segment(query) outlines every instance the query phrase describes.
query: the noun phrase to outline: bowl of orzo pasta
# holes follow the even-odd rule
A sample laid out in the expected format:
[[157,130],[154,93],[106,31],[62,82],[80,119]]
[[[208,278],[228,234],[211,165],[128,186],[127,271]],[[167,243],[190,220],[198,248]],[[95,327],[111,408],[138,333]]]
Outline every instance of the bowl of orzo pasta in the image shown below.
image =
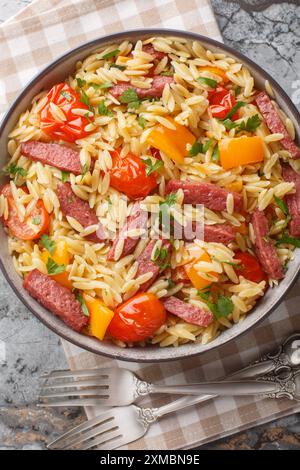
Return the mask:
[[8,280],[25,305],[44,323],[61,336],[92,352],[132,361],[160,361],[187,357],[218,347],[250,329],[276,306],[296,278],[299,270],[300,222],[300,150],[296,142],[299,131],[299,114],[289,98],[274,80],[256,64],[227,46],[196,34],[170,30],[143,30],[117,34],[98,39],[69,52],[44,69],[20,94],[3,120],[1,134],[1,176],[0,212],[2,224],[1,266]]

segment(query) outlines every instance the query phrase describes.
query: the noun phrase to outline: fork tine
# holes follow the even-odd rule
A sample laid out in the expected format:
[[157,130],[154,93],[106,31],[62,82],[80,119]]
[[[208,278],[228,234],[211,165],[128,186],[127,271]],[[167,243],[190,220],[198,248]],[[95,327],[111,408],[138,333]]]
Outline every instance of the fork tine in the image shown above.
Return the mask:
[[114,418],[111,415],[110,411],[105,411],[100,414],[94,418],[87,421],[73,428],[62,435],[58,438],[53,441],[49,444],[48,444],[47,448],[52,448],[54,444],[58,443],[62,441],[68,437],[72,437],[81,432],[86,431],[90,429],[96,425],[104,422],[111,418],[112,419]]
[[42,385],[41,389],[66,388],[69,387],[94,386],[104,386],[108,387],[108,382],[107,378],[103,377],[104,378],[98,378],[86,380],[70,381],[62,382],[57,380],[53,380],[52,383],[48,384],[48,382]]
[[107,389],[100,389],[99,391],[96,389],[84,389],[80,390],[62,391],[54,393],[54,392],[40,394],[40,397],[45,398],[65,397],[74,396],[98,396],[102,398],[108,397]]
[[[105,433],[97,438],[93,439],[89,439],[85,444],[81,445],[80,446],[80,450],[87,450],[91,448],[96,446],[100,446],[99,450],[107,449],[110,450],[114,448],[119,447],[122,440],[122,434],[121,434],[119,429],[118,429],[113,433]],[[117,443],[113,443],[114,439],[118,439]]]
[[84,442],[89,441],[98,436],[106,441],[113,432],[114,436],[117,432],[117,436],[119,436],[120,432],[117,427],[114,423],[114,419],[100,424],[94,427],[90,430],[76,435],[75,437],[70,439],[70,437],[66,440],[63,448],[64,449],[75,446]]
[[[103,399],[99,398],[94,398],[86,397],[86,398],[59,400],[55,400],[43,403],[43,402],[37,404],[36,406],[41,408],[45,407],[49,407],[74,406],[109,406],[110,404],[108,397]],[[44,397],[38,397],[40,399]]]
[[109,376],[110,372],[111,374],[111,369],[105,368],[100,368],[102,369],[96,368],[98,369],[84,369],[75,371],[65,370],[54,371],[42,375],[41,378],[59,378],[78,377],[99,376],[104,377]]

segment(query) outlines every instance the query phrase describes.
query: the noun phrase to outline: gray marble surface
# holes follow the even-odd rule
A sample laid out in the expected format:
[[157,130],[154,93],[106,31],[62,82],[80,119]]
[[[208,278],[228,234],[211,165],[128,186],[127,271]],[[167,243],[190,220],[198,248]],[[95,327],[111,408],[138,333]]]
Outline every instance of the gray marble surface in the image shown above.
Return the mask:
[[[47,441],[85,418],[79,409],[40,410],[35,407],[36,398],[39,386],[39,375],[48,370],[66,367],[65,357],[58,337],[46,328],[33,317],[15,296],[0,273],[0,449],[44,449]],[[300,11],[299,0],[293,3],[269,2],[274,4],[262,12],[246,12],[238,3],[221,0],[211,0],[225,42],[244,53],[261,65],[276,78],[300,108],[300,103],[297,99],[297,91],[300,87],[300,46],[299,29]],[[209,449],[300,449],[300,422],[299,415],[294,415],[204,446]],[[4,21],[28,4],[31,0],[0,0],[0,22]]]

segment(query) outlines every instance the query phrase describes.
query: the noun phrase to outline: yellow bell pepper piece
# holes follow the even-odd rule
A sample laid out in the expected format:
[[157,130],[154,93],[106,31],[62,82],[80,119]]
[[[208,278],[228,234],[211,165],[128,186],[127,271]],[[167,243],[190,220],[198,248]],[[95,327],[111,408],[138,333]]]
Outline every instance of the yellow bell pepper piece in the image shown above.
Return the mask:
[[202,71],[206,71],[219,76],[221,77],[223,82],[226,83],[230,80],[229,79],[227,76],[225,71],[217,67],[211,66],[203,66],[199,68]]
[[224,186],[231,191],[236,192],[241,192],[243,188],[243,182],[240,180],[236,181],[235,181]]
[[168,117],[167,120],[177,129],[170,129],[165,127],[161,125],[155,126],[149,134],[146,140],[147,143],[160,150],[164,153],[170,158],[177,163],[183,163],[183,159],[188,153],[186,148],[187,144],[192,145],[196,139],[194,135],[184,126],[179,124],[172,118]]
[[89,333],[100,340],[103,340],[107,329],[114,315],[114,312],[106,306],[100,300],[84,294],[83,297],[89,311],[90,316],[89,329]]
[[[65,265],[69,265],[71,257],[68,251],[68,244],[62,240],[57,242],[53,255],[52,255],[45,249],[41,255],[42,260],[46,265],[49,258],[52,258],[56,264],[60,265],[64,264]],[[62,285],[68,288],[68,289],[72,289],[72,282],[68,279],[69,273],[65,271],[61,273],[51,276],[55,280]]]
[[251,137],[244,136],[236,138],[226,138],[219,141],[220,162],[222,167],[227,170],[242,165],[246,165],[263,161],[264,157],[263,141],[260,136],[253,136]]
[[[209,255],[205,252],[197,259],[197,260],[192,262],[185,265],[185,269],[186,273],[194,287],[197,289],[202,289],[208,286],[212,283],[212,280],[208,280],[202,277],[199,272],[195,269],[194,264],[200,261],[211,262],[211,259]],[[218,278],[219,277],[217,273],[213,272],[210,272],[206,273]]]

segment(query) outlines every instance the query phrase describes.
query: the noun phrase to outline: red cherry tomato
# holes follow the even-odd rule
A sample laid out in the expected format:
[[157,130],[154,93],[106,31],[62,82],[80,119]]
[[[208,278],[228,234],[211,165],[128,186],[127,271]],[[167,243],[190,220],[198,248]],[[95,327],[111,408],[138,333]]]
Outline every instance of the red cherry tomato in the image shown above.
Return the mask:
[[146,174],[146,165],[139,157],[129,152],[125,157],[121,158],[119,150],[111,152],[113,164],[112,168],[110,171],[110,184],[112,187],[125,194],[132,199],[137,199],[146,197],[150,192],[156,188],[157,182],[155,172],[151,173],[148,177]]
[[235,259],[241,262],[235,270],[237,274],[242,276],[250,281],[258,283],[264,280],[267,281],[267,276],[264,272],[259,262],[256,257],[246,252],[239,251],[235,253]]
[[[90,133],[84,130],[86,126],[92,118],[87,119],[86,117],[73,114],[72,109],[82,109],[87,113],[89,110],[87,106],[82,102],[79,94],[68,85],[64,83],[60,83],[51,88],[47,95],[47,102],[40,112],[40,122],[41,128],[52,140],[63,140],[69,142],[73,142],[84,137]],[[62,110],[66,117],[66,121],[61,121],[55,118],[51,111],[51,107],[50,103],[54,103],[56,105]]]
[[[231,110],[235,103],[235,100],[230,90],[229,90],[222,86],[218,85],[215,89],[208,92],[208,99],[210,104],[209,108],[211,111],[213,117],[220,119],[224,119],[230,110]],[[239,118],[238,113],[236,113],[232,116],[231,120],[235,120]]]
[[2,218],[4,225],[6,225],[14,236],[22,240],[31,240],[38,239],[43,233],[47,232],[50,224],[50,218],[48,213],[45,208],[43,201],[40,198],[32,210],[23,221],[20,220],[16,205],[12,195],[10,185],[7,184],[2,188],[1,193],[7,198],[9,211],[8,217],[6,220]]
[[157,297],[151,293],[140,293],[131,298],[117,308],[114,316],[108,327],[108,332],[113,338],[127,342],[135,342],[144,340],[152,336],[166,321],[166,312],[164,307]]

